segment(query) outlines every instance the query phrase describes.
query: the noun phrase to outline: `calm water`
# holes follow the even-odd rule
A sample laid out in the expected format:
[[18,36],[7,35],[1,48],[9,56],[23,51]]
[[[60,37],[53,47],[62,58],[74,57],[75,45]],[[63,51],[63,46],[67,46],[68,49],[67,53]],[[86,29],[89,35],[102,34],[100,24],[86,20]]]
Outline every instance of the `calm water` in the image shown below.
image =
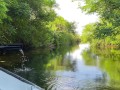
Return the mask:
[[45,90],[120,90],[120,52],[119,50],[109,49],[105,49],[103,50],[92,48],[87,44],[79,44],[81,45],[75,47],[69,48],[61,48],[54,51],[46,50],[34,50],[29,52],[25,52],[25,57],[21,57],[22,55],[18,52],[15,54],[9,54],[2,56],[0,56],[0,66],[5,68],[21,76],[34,83],[43,88],[45,88]]

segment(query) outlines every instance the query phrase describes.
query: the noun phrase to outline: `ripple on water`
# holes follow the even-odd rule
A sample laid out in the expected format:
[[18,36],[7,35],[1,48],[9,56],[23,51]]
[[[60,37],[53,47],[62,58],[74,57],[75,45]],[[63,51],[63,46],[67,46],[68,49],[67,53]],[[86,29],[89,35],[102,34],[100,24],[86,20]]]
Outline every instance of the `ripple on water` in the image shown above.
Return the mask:
[[104,85],[104,83],[100,83],[95,81],[96,80],[86,80],[88,79],[84,80],[78,80],[74,78],[70,77],[55,77],[47,79],[47,83],[48,87],[47,90],[111,90],[109,86],[108,85]]
[[74,88],[73,84],[70,84],[77,81],[72,78],[66,77],[65,78],[61,77],[57,77],[55,78],[54,78],[50,80],[49,80],[47,84],[48,84],[48,86],[47,90],[75,90],[75,86]]

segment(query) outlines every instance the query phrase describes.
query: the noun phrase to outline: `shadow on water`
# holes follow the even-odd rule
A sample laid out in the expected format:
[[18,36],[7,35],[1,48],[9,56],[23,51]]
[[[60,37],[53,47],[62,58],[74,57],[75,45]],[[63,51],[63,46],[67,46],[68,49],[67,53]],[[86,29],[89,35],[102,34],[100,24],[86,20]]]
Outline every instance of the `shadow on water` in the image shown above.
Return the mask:
[[17,72],[22,71],[27,71],[32,70],[25,67],[26,62],[30,61],[29,60],[28,57],[25,56],[23,50],[22,49],[18,50],[20,51],[19,53],[16,49],[16,51],[11,51],[10,53],[10,51],[5,54],[0,55],[0,67],[2,67],[9,70],[15,72],[13,71]]
[[34,83],[43,88],[45,88],[45,90],[120,90],[120,63],[120,55],[116,55],[120,53],[120,51],[118,50],[101,50],[93,48],[90,48],[88,44],[80,44],[79,46],[71,47],[66,47],[68,48],[62,47],[57,49],[53,51],[46,49],[42,49],[32,50],[24,53],[21,49],[22,57],[20,53],[8,54],[6,58],[6,56],[0,56],[0,66],[12,71],[13,72],[21,76]]
[[25,64],[29,62],[29,61],[28,57],[26,57],[23,50],[21,49],[19,50],[22,55],[20,58],[21,66],[22,67],[17,68],[19,67],[15,68],[14,69],[14,70],[16,73],[21,72],[27,72],[33,70],[30,68],[26,67],[26,65]]

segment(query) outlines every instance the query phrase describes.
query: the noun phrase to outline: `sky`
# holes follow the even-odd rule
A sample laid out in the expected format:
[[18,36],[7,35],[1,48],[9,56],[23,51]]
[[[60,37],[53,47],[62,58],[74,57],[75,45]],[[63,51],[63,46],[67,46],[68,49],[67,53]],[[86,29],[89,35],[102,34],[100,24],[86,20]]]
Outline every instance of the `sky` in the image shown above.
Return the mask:
[[84,5],[84,3],[83,2],[79,0],[72,2],[72,0],[56,0],[57,5],[58,3],[58,8],[55,8],[56,13],[61,16],[66,20],[70,22],[76,22],[77,26],[76,29],[77,33],[81,34],[84,27],[86,25],[90,23],[92,23],[98,21],[98,16],[96,14],[88,15],[87,16],[84,12],[83,13],[79,7],[79,3],[80,5]]

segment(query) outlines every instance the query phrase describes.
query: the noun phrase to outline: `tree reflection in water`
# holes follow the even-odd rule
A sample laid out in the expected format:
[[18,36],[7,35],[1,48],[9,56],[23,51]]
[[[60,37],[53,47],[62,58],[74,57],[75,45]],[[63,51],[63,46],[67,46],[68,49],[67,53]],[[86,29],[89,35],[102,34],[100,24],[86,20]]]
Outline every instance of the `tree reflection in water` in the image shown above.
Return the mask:
[[[64,48],[66,47],[62,47],[53,51],[45,49],[40,49],[34,50],[27,52],[25,52],[25,55],[30,59],[24,62],[24,67],[21,67],[22,63],[20,57],[21,57],[18,53],[16,54],[4,56],[0,56],[0,66],[12,71],[34,83],[38,85],[43,88],[50,90],[98,90],[115,90],[120,89],[120,63],[119,58],[120,60],[120,54],[119,56],[120,51],[112,49],[103,50],[92,48],[90,48],[84,44],[79,45],[81,46],[70,47]],[[25,69],[24,70],[24,71],[21,70]]]

